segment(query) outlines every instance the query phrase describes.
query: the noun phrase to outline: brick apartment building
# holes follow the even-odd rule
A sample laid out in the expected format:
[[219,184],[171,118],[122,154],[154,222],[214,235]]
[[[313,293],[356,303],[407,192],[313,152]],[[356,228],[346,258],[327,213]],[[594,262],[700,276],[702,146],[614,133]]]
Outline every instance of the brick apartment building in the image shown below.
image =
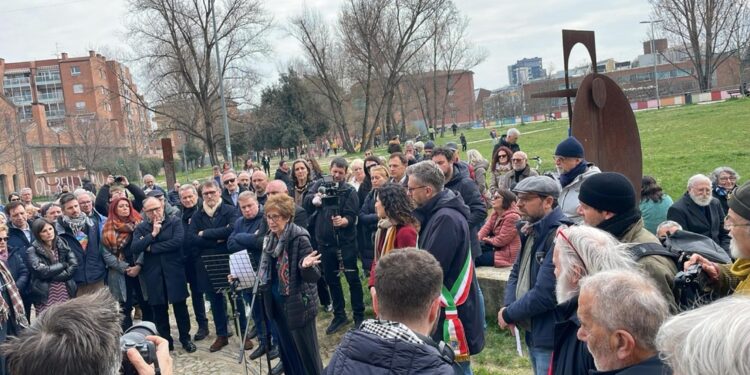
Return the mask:
[[[65,184],[72,187],[80,185],[80,178],[87,173],[82,167],[79,150],[94,144],[112,154],[137,153],[141,155],[150,153],[150,123],[147,111],[139,104],[141,99],[127,67],[90,50],[87,57],[69,57],[67,53],[62,53],[59,59],[53,59],[9,63],[0,58],[0,97],[0,119],[3,123],[0,135],[13,148],[22,152],[9,153],[6,149],[0,157],[0,192],[4,201],[8,193],[29,185],[37,195],[50,195]],[[95,182],[101,183],[102,175],[93,175]]]
[[[435,74],[431,72],[417,76],[407,77],[401,87],[403,102],[402,112],[397,111],[399,121],[401,113],[405,113],[406,123],[423,130],[426,124],[432,123],[439,127],[444,124],[449,127],[452,123],[461,124],[473,123],[477,119],[475,111],[475,97],[473,71],[462,70],[449,73],[440,71]],[[436,103],[437,113],[431,112],[428,108],[434,108]]]

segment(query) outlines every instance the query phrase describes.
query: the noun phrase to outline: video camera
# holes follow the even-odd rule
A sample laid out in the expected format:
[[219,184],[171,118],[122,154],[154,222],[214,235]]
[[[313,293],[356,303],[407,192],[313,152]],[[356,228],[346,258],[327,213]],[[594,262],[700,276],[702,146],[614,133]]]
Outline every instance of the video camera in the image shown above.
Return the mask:
[[135,348],[139,353],[145,362],[149,364],[155,364],[155,368],[159,368],[158,363],[155,344],[146,338],[146,336],[155,335],[159,334],[153,322],[145,321],[134,325],[127,330],[120,339],[120,349],[122,353],[122,361],[121,374],[128,375],[138,375],[134,367],[129,361],[127,355],[128,349]]
[[321,199],[323,208],[332,208],[339,209],[341,199],[346,194],[347,190],[341,183],[335,181],[331,175],[323,175],[323,181],[317,191],[322,195]]

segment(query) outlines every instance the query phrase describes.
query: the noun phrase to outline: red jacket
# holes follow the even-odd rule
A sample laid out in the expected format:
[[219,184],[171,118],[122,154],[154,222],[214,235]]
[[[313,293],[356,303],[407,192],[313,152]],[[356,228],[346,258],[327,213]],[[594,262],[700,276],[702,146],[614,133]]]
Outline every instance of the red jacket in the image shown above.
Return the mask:
[[[413,247],[417,247],[417,236],[418,234],[416,228],[410,224],[402,225],[397,226],[396,236],[394,245],[394,249]],[[381,256],[376,256],[372,263],[369,276],[368,287],[373,287],[375,280],[375,269],[377,265],[377,260]],[[381,252],[383,246],[383,242],[374,244],[376,254]]]
[[516,222],[521,218],[515,202],[498,218],[498,213],[494,211],[478,233],[479,241],[488,236],[492,238],[488,243],[492,245],[494,249],[494,267],[509,267],[513,265],[521,246],[520,236],[516,228]]

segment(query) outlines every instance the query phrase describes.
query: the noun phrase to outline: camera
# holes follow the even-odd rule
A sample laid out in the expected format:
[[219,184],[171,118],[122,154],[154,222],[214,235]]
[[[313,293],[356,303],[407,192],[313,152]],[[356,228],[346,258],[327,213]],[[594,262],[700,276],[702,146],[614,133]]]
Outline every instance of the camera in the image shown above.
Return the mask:
[[120,349],[122,353],[122,365],[120,373],[126,375],[137,375],[135,368],[129,361],[127,357],[127,351],[131,348],[135,348],[139,353],[145,362],[149,364],[156,363],[158,369],[158,363],[156,355],[156,349],[155,344],[146,338],[145,336],[158,335],[156,327],[152,322],[145,321],[134,325],[126,331],[120,339]]
[[709,279],[707,275],[700,264],[697,263],[690,266],[687,270],[679,272],[675,275],[674,283],[676,288],[682,290],[689,288],[693,288],[699,291],[710,291]]
[[323,175],[323,181],[319,187],[318,192],[322,194],[321,200],[324,208],[330,208],[332,207],[338,209],[340,202],[340,198],[345,194],[347,190],[341,186],[339,182],[334,181],[333,177],[329,175]]
[[114,177],[114,182],[117,183],[122,183],[124,180],[124,176],[120,175]]

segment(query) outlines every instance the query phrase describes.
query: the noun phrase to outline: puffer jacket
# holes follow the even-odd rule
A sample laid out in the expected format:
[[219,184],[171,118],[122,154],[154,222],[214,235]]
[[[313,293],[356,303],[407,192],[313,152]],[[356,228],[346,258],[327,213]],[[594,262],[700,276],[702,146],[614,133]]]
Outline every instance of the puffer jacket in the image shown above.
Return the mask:
[[[307,230],[293,223],[289,223],[287,244],[283,251],[287,253],[289,269],[289,295],[284,297],[284,302],[282,307],[289,329],[298,329],[315,320],[318,308],[317,282],[322,274],[319,266],[315,265],[307,268],[302,267],[302,260],[313,251],[310,241],[310,236]],[[273,316],[273,293],[263,293],[264,303],[268,316]],[[279,278],[277,266],[277,272],[272,273],[271,278]],[[270,258],[273,263],[276,259]]]
[[494,250],[494,267],[509,267],[513,265],[521,246],[520,236],[516,228],[516,224],[520,218],[519,210],[514,202],[506,211],[500,214],[494,211],[479,232],[478,237],[480,241],[486,237],[492,237],[488,243],[492,245]]
[[452,375],[456,373],[450,361],[441,355],[437,348],[426,344],[419,344],[397,339],[385,339],[378,336],[356,329],[346,333],[323,373],[329,375],[358,374],[392,374],[415,375],[421,374],[428,375]]
[[558,203],[560,208],[567,218],[577,224],[581,223],[583,219],[577,212],[577,209],[579,205],[579,201],[578,197],[581,185],[585,179],[594,174],[601,172],[599,168],[590,163],[587,166],[586,171],[576,177],[571,183],[564,187],[563,186],[558,199]]
[[27,250],[27,254],[29,261],[32,276],[31,280],[30,295],[31,301],[37,304],[42,304],[47,302],[49,294],[49,284],[52,282],[64,282],[70,298],[76,297],[77,285],[73,278],[78,266],[77,258],[66,242],[58,237],[54,247],[58,253],[58,261],[49,258],[42,246],[37,240]]

